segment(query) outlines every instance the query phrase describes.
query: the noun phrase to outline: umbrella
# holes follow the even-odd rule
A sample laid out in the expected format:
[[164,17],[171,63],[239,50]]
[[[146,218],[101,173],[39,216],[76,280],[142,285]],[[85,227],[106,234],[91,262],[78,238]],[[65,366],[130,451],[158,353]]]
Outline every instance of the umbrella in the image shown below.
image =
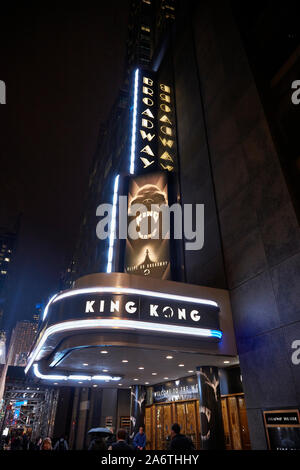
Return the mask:
[[88,431],[88,434],[96,434],[103,437],[108,436],[114,434],[108,428],[104,427],[100,427],[96,428],[93,428]]

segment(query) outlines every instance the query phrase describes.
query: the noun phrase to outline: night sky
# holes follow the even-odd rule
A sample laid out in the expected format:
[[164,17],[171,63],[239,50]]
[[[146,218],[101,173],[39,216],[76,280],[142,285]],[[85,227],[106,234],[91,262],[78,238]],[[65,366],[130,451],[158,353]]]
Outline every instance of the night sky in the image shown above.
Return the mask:
[[18,319],[31,318],[36,302],[44,301],[57,290],[60,273],[66,268],[71,258],[78,233],[88,181],[88,173],[95,150],[99,127],[107,118],[122,81],[125,61],[128,15],[128,0],[111,0],[107,2],[100,1],[97,7],[86,2],[80,7],[73,3],[72,9],[50,3],[37,8],[24,1],[20,7],[15,2],[10,6],[1,6],[0,57],[0,80],[5,80],[7,91],[7,105],[0,105],[0,151],[1,156],[0,179],[1,194],[0,203],[0,226],[12,226],[22,212],[18,244],[13,263],[13,273],[11,277],[13,296],[7,326],[12,326]]

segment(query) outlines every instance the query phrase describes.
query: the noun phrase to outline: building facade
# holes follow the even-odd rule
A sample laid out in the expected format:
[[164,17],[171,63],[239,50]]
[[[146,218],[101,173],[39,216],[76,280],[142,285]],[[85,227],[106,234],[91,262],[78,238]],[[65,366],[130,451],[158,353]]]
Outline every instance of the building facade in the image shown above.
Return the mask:
[[[86,206],[77,247],[64,290],[50,301],[44,312],[44,327],[27,365],[27,370],[35,370],[37,377],[47,382],[55,369],[56,385],[74,383],[77,389],[61,388],[61,399],[72,402],[64,419],[56,424],[71,436],[73,449],[87,446],[87,430],[97,425],[125,426],[132,436],[140,424],[146,425],[148,448],[167,448],[171,423],[178,420],[197,448],[263,449],[280,447],[281,431],[267,428],[269,413],[292,413],[299,425],[300,387],[300,368],[298,357],[300,330],[298,299],[300,234],[296,179],[299,145],[292,130],[300,109],[290,99],[292,73],[299,61],[295,41],[282,51],[281,60],[267,67],[273,81],[268,90],[259,79],[259,68],[253,57],[263,29],[253,11],[252,22],[247,23],[235,2],[156,2],[140,0],[132,2],[127,63],[124,86],[107,122],[101,131],[90,177]],[[134,202],[145,203],[147,210],[145,220],[155,218],[146,202],[188,205],[204,205],[204,242],[199,250],[187,250],[190,237],[174,238],[176,224],[171,225],[171,239],[149,241],[149,237],[127,240],[114,237],[120,229],[118,196],[128,196],[125,213]],[[97,231],[101,203],[112,203],[113,209],[107,224],[108,238],[100,240]],[[300,445],[298,427],[289,431],[295,447]],[[277,97],[275,115],[268,105],[272,94]],[[283,126],[286,115],[293,126]],[[260,18],[271,18],[267,11]]]
[[8,351],[8,355],[7,359],[8,365],[24,367],[26,366],[27,358],[36,338],[38,325],[36,322],[32,322],[27,320],[23,320],[18,322],[12,332]]

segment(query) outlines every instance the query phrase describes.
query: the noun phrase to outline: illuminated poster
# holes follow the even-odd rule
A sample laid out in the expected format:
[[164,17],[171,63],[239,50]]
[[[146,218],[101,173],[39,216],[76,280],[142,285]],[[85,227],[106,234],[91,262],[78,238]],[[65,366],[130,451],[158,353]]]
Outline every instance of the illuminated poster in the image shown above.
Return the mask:
[[[128,227],[131,223],[136,228],[137,238],[133,240],[129,235],[126,241],[125,266],[125,271],[129,274],[135,274],[164,279],[170,279],[170,266],[169,239],[166,237],[162,238],[161,227],[162,216],[160,212],[152,209],[154,205],[168,204],[167,177],[165,172],[156,172],[151,174],[143,175],[131,178],[129,186],[128,203]],[[147,210],[142,213],[138,212],[132,213],[134,206],[141,203]]]

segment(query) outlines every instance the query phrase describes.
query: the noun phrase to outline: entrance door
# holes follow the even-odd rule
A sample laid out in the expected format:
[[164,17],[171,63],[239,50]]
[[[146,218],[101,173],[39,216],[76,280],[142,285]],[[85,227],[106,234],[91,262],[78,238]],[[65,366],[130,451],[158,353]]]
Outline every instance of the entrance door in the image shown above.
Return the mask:
[[163,439],[164,449],[167,449],[169,444],[169,440],[171,432],[172,422],[172,414],[171,403],[169,404],[163,405],[163,422],[164,420],[163,427]]
[[233,395],[223,396],[221,400],[222,406],[222,413],[226,447],[227,450],[247,450],[251,449],[247,418],[245,403],[245,400],[243,394]]
[[173,423],[177,422],[181,428],[181,433],[185,434],[192,439],[196,449],[199,449],[200,422],[199,409],[199,403],[197,399],[177,402],[156,404],[151,406],[146,407],[145,418],[145,422],[147,441],[147,450],[167,450],[170,443],[171,428]]
[[164,438],[163,419],[164,415],[163,414],[163,406],[157,405],[159,406],[155,406],[154,411],[155,409],[155,423],[154,421],[155,427],[155,431],[154,429],[155,435],[155,450],[163,450],[164,448]]
[[199,433],[200,429],[199,424],[199,402],[193,401],[195,402],[187,402],[185,403],[186,411],[186,435],[191,439],[194,444],[195,448],[198,448],[199,442]]

